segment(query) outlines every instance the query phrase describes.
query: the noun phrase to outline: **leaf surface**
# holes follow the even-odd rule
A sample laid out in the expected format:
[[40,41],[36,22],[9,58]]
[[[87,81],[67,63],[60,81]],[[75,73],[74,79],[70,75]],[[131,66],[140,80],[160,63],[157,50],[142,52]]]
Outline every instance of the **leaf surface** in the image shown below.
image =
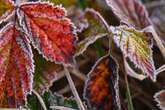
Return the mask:
[[95,110],[119,110],[121,109],[120,104],[118,89],[118,67],[116,63],[112,57],[108,55],[100,59],[93,68],[91,72],[89,73],[87,83],[86,81],[85,93],[84,95],[87,101],[88,101],[88,105],[89,105]]
[[165,109],[165,90],[161,90],[163,91],[157,92],[154,96],[154,97],[157,102],[160,109],[163,110]]
[[[78,107],[77,103],[76,103],[75,99],[71,98],[66,98],[60,95],[56,94],[54,94],[50,91],[46,92],[42,95],[42,98],[45,104],[46,104],[47,110],[56,110],[53,108],[60,107],[65,107],[70,110],[79,110]],[[32,110],[38,110],[41,108],[37,105],[39,105],[38,101],[36,97],[37,96],[31,95],[29,95],[28,98],[27,107]],[[63,109],[65,108],[61,109],[59,110],[65,110]],[[33,103],[34,102],[36,103]]]
[[145,73],[145,75],[149,76],[154,82],[156,79],[155,69],[152,56],[152,52],[151,48],[152,46],[148,40],[146,33],[139,31],[135,30],[134,28],[130,28],[126,26],[120,26],[118,27],[111,27],[112,33],[113,31],[113,36],[114,40],[117,45],[122,51],[125,58],[129,58],[132,63],[133,61],[134,65],[135,65]]
[[44,3],[36,2],[34,3],[29,3],[21,5],[19,12],[20,22],[20,23],[23,27],[25,32],[29,37],[30,35],[30,39],[32,42],[34,47],[36,47],[39,52],[47,59],[51,61],[55,61],[57,63],[63,63],[68,64],[73,63],[73,57],[72,59],[75,49],[75,45],[74,45],[76,40],[75,33],[72,31],[74,30],[73,25],[69,19],[65,17],[66,14],[65,9],[59,6],[54,6],[48,3]]
[[11,16],[12,12],[14,9],[14,5],[12,1],[10,0],[0,0],[0,23],[4,20]]
[[21,36],[23,35],[16,29],[14,24],[12,23],[9,24],[1,30],[0,35],[0,107],[5,108],[9,107],[10,108],[16,108],[24,104],[25,103],[26,95],[31,92],[32,88],[32,73],[34,70],[33,62],[32,57],[33,56],[32,53],[30,46],[28,43],[28,41],[25,36]]
[[88,46],[92,44],[97,40],[106,36],[107,36],[108,31],[107,30],[102,20],[103,18],[100,14],[100,13],[92,9],[86,9],[84,16],[84,19],[87,19],[88,23],[88,27],[81,32],[80,35],[80,39],[83,39],[77,44],[76,49],[76,56],[80,55],[81,54],[86,50]]
[[164,12],[165,8],[165,5],[161,5],[163,6],[156,7],[151,10],[150,15],[151,20],[153,23],[157,32],[158,33],[160,38],[161,38],[164,45],[165,47],[165,36],[164,38],[165,34],[165,10]]
[[120,22],[134,27],[137,29],[142,29],[150,25],[151,24],[149,19],[148,14],[144,6],[137,0],[106,0],[107,4],[112,8],[112,10],[117,17],[119,18]]

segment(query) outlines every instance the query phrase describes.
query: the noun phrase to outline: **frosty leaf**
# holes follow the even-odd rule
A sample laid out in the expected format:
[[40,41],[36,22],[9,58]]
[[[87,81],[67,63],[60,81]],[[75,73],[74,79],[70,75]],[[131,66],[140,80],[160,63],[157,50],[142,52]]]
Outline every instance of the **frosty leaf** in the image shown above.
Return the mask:
[[158,102],[158,107],[159,105],[160,109],[165,110],[165,90],[163,90],[159,92],[154,95],[155,100]]
[[91,72],[89,74],[88,78],[89,78],[86,83],[85,92],[84,97],[85,95],[86,100],[87,100],[89,105],[91,105],[91,109],[92,108],[95,110],[119,110],[121,109],[120,104],[118,89],[118,67],[116,63],[112,57],[108,55],[100,59],[93,68]]
[[34,88],[37,92],[42,93],[44,93],[46,89],[47,91],[51,85],[52,87],[52,83],[55,81],[53,80],[56,80],[63,70],[62,66],[51,62],[46,61],[44,58],[35,51],[34,50],[34,55],[35,63],[36,67],[34,77]]
[[14,5],[11,0],[0,0],[0,23],[4,20],[11,16],[11,14],[14,8]]
[[[58,107],[66,107],[71,109],[72,110],[78,110],[78,106],[75,100],[71,98],[66,98],[62,96],[55,94],[54,94],[50,91],[46,92],[42,95],[42,96],[44,103],[45,103],[48,110],[56,110],[53,108]],[[27,105],[29,109],[34,110],[39,110],[40,108],[40,107],[37,99],[38,98],[33,95],[29,95],[28,97],[28,101]]]
[[75,5],[76,5],[77,1],[78,0],[41,0],[44,1],[49,1],[55,4],[56,5],[61,5],[61,4],[65,7],[69,7]]
[[123,53],[125,58],[129,58],[132,63],[133,61],[134,65],[135,65],[144,72],[144,74],[148,76],[154,81],[156,80],[155,68],[154,65],[152,57],[152,54],[151,45],[148,40],[147,36],[144,32],[138,31],[133,28],[130,28],[125,26],[121,26],[119,27],[111,27],[111,29],[113,33],[114,37],[113,35],[114,40],[117,45],[121,49]]
[[0,107],[2,108],[6,107],[13,108],[18,107],[24,104],[25,98],[26,100],[26,95],[31,92],[32,86],[32,73],[34,70],[32,56],[33,56],[31,50],[30,46],[25,36],[22,36],[22,35],[15,27],[12,23],[10,24],[9,24],[1,30],[0,35]]
[[106,36],[107,34],[108,33],[106,28],[102,20],[103,19],[101,15],[99,14],[100,13],[92,9],[87,9],[84,16],[86,16],[83,18],[86,18],[88,22],[88,28],[86,29],[81,33],[80,34],[80,39],[84,39],[82,40],[77,45],[76,57],[77,56],[81,54],[86,50],[88,46],[92,44],[98,39]]
[[148,14],[144,6],[137,0],[106,0],[107,4],[111,7],[114,13],[119,19],[121,23],[127,24],[132,26],[136,28],[137,29],[142,29],[150,25],[150,21],[148,17]]
[[131,67],[125,58],[124,59],[124,65],[126,73],[132,77],[133,77],[140,80],[144,80],[146,77],[146,75],[140,74],[139,74],[131,68]]
[[67,63],[65,64],[73,63],[73,57],[72,59],[75,49],[75,48],[74,44],[76,39],[73,30],[74,30],[73,25],[69,19],[65,17],[65,12],[64,8],[58,6],[54,6],[50,4],[46,3],[42,3],[37,2],[33,3],[30,3],[21,5],[18,15],[20,19],[20,24],[22,25],[25,32],[30,38],[32,42],[34,47],[36,47],[39,52],[46,58],[49,60],[54,61],[58,63]]
[[150,11],[151,15],[150,13],[151,17],[150,15],[151,21],[152,21],[154,25],[156,30],[161,38],[164,45],[165,47],[165,36],[164,38],[165,34],[165,10],[164,12],[165,8],[165,5],[161,5],[161,6],[153,8],[151,12]]

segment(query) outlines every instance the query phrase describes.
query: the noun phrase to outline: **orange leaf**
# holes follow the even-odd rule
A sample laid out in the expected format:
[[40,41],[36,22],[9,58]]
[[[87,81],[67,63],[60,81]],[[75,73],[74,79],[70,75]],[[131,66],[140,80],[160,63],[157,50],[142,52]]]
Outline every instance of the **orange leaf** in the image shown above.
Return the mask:
[[91,72],[89,74],[88,78],[89,78],[86,83],[85,93],[84,95],[87,100],[89,105],[91,105],[91,109],[92,108],[96,110],[120,110],[120,103],[118,89],[118,67],[116,63],[113,58],[109,55],[107,55],[100,59],[93,68]]
[[[32,42],[34,47],[36,47],[39,52],[43,54],[43,56],[49,60],[54,61],[56,61],[58,63],[64,63],[66,64],[74,62],[72,57],[73,57],[75,49],[74,43],[76,39],[73,31],[73,25],[69,19],[65,17],[65,12],[64,8],[57,6],[56,7],[50,4],[46,3],[41,3],[37,2],[35,3],[31,3],[25,4],[20,7],[20,13],[21,15],[19,16],[21,20],[20,21],[20,22],[24,28],[24,30],[29,37],[30,35],[30,38]],[[21,16],[25,16],[25,18],[23,17],[21,17]]]
[[28,42],[25,36],[22,36],[20,32],[16,29],[13,23],[9,23],[5,28],[4,27],[0,33],[0,107],[6,107],[15,108],[20,106],[23,105],[26,98],[27,93],[31,92],[32,86],[32,73],[34,70],[32,58],[32,54],[31,49],[29,44],[28,46]]

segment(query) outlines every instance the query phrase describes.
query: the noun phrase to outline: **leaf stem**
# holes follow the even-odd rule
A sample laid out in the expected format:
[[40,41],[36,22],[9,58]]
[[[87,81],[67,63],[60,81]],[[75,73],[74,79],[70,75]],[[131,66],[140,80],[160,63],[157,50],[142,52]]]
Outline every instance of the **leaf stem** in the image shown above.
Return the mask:
[[80,109],[81,110],[85,110],[85,108],[79,96],[73,81],[69,72],[67,66],[64,65],[65,74],[69,84],[72,92],[77,102]]
[[34,90],[31,91],[37,96],[37,97],[40,103],[43,108],[43,110],[47,110],[46,106],[41,96]]

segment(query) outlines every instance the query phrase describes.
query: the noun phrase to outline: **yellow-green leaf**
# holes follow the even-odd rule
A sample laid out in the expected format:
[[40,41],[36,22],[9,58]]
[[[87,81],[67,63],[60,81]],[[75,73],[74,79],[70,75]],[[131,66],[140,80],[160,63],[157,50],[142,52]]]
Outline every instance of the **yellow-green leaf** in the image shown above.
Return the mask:
[[111,29],[113,33],[114,40],[117,45],[121,49],[123,53],[125,58],[129,58],[131,62],[132,62],[136,65],[138,69],[142,70],[142,71],[145,75],[150,77],[154,82],[156,79],[155,69],[152,56],[152,52],[151,48],[152,46],[148,40],[146,33],[139,31],[138,31],[133,28],[132,28],[125,26],[120,26],[118,27],[111,27]]

